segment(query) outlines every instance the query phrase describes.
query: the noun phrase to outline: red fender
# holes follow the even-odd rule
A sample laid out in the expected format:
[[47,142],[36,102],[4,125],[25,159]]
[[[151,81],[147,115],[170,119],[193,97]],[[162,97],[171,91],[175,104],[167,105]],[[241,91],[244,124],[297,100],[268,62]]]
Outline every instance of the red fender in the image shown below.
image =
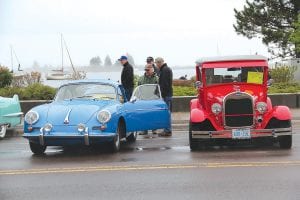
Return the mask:
[[192,99],[190,102],[190,121],[194,123],[196,123],[203,122],[206,118],[201,106],[199,103],[199,99]]
[[190,113],[190,120],[192,123],[196,123],[203,122],[206,118],[205,114],[204,114],[203,110],[201,110],[197,108],[193,109],[192,109]]
[[274,107],[273,108],[273,112],[272,110],[273,116],[273,117],[277,118],[279,120],[290,120],[292,119],[292,115],[288,107],[286,106],[276,106]]
[[199,99],[192,99],[190,102],[190,108],[191,110],[196,108],[200,108]]

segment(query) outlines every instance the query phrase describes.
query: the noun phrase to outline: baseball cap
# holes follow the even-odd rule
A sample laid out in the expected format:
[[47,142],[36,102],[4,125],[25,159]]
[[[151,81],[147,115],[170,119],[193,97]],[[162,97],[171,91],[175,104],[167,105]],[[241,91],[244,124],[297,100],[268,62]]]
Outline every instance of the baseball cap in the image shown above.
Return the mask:
[[147,56],[146,62],[149,62],[154,61],[154,58],[150,56],[148,58]]
[[120,61],[123,60],[127,60],[128,59],[127,56],[122,55],[118,60]]

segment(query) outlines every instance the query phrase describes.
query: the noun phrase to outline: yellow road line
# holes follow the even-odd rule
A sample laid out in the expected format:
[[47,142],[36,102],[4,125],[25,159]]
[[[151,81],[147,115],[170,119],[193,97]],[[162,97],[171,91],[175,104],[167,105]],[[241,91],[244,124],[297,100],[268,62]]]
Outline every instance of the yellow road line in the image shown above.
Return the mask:
[[296,161],[261,162],[224,162],[220,163],[216,162],[206,163],[181,164],[169,164],[147,165],[115,166],[98,166],[84,167],[62,168],[52,168],[32,169],[10,170],[0,170],[0,175],[17,175],[40,174],[63,173],[93,172],[106,171],[123,171],[146,170],[155,170],[178,169],[184,169],[207,168],[221,168],[254,167],[268,167],[291,166],[300,166],[300,161],[294,160]]

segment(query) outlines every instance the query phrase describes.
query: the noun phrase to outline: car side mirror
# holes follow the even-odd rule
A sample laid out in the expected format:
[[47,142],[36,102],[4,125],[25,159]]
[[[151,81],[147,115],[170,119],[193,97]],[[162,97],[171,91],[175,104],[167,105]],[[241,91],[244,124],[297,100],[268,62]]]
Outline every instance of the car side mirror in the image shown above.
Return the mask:
[[132,96],[134,97],[131,97],[130,101],[131,103],[135,103],[137,101],[137,97],[136,96]]
[[196,81],[194,85],[194,87],[198,89],[202,87],[202,82],[200,81]]

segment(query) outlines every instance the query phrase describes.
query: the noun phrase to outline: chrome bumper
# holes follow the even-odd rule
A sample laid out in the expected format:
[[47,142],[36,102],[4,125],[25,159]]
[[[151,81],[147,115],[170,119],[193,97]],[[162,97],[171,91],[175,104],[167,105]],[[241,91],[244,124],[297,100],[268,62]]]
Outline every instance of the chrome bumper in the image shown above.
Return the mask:
[[23,137],[28,139],[33,138],[38,139],[39,144],[41,145],[45,145],[45,140],[49,138],[55,139],[64,138],[71,138],[69,139],[76,138],[81,138],[84,140],[84,144],[88,146],[89,144],[90,146],[90,140],[93,138],[108,138],[115,137],[116,133],[95,134],[90,134],[87,127],[82,133],[78,134],[61,133],[51,134],[45,132],[43,128],[41,128],[39,134],[36,134],[24,133]]
[[[251,138],[268,137],[273,137],[275,138],[279,136],[292,135],[292,129],[291,127],[290,128],[286,128],[266,129],[252,129],[250,130],[251,134]],[[232,130],[223,130],[219,131],[192,131],[192,138],[199,139],[208,139],[212,138],[217,139],[228,139],[232,138]]]

